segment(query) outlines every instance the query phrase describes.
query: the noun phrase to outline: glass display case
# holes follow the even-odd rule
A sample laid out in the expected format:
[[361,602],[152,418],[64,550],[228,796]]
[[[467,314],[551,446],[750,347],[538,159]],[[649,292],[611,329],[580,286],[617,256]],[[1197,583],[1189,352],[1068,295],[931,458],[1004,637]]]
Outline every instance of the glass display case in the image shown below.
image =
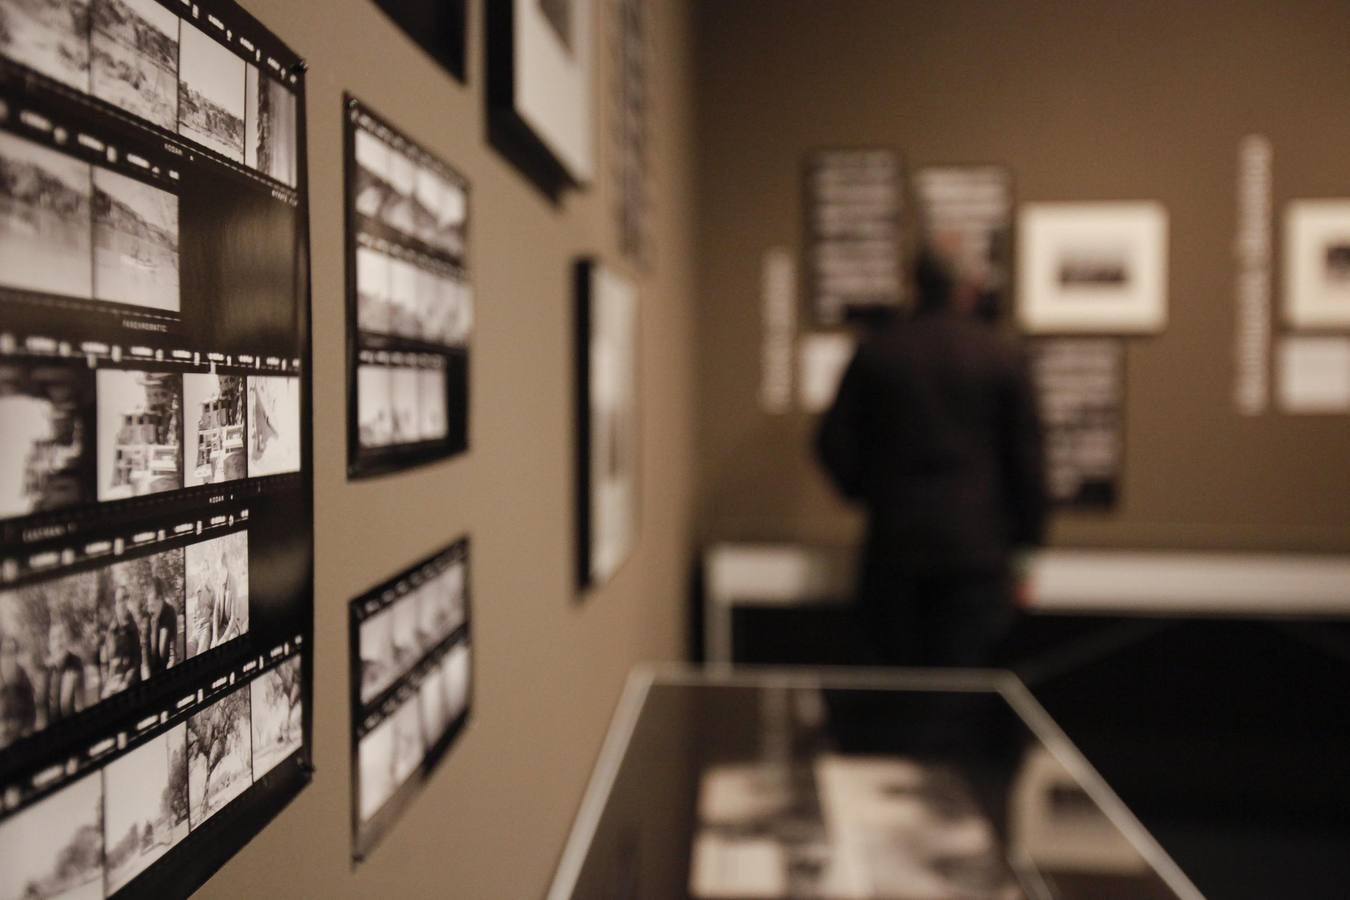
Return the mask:
[[550,900],[573,898],[884,898],[891,900],[954,898],[1132,898],[1193,898],[1201,895],[1012,674],[992,671],[776,669],[659,667],[635,670],[626,686],[551,886]]

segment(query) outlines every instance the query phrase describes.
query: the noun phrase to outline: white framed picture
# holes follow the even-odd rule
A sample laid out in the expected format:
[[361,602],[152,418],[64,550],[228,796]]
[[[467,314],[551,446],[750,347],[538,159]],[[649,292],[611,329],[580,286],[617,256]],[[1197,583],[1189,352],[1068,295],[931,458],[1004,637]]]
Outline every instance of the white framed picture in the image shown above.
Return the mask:
[[578,584],[584,588],[599,586],[610,580],[636,546],[639,527],[639,426],[638,383],[639,297],[636,284],[623,274],[590,258],[577,263],[578,324],[577,343],[578,365],[577,423],[578,451]]
[[593,0],[494,0],[487,8],[489,139],[550,195],[564,188],[586,187],[594,177],[595,159],[592,84],[593,59],[592,34]]
[[1289,326],[1301,330],[1350,330],[1350,199],[1292,200],[1284,212],[1284,319]]
[[1137,334],[1159,332],[1167,320],[1167,279],[1168,215],[1163,205],[1153,202],[1097,202],[1089,203],[1026,203],[1019,212],[1017,318],[1025,331],[1038,334]]

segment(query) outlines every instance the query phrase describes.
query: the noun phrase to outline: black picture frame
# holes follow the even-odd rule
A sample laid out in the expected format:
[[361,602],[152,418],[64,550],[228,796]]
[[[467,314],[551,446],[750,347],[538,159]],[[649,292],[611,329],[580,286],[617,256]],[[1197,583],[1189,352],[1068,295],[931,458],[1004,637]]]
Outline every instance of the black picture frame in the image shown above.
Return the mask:
[[468,0],[373,0],[377,7],[415,43],[435,61],[462,83],[468,83],[466,56],[468,24]]
[[[241,144],[234,158],[177,123],[156,123],[104,98],[92,85],[86,93],[0,53],[0,131],[151,185],[161,183],[176,196],[180,305],[174,314],[154,314],[123,304],[99,304],[0,287],[0,329],[21,335],[16,347],[0,350],[0,365],[61,366],[72,360],[95,374],[120,371],[286,378],[296,432],[284,442],[286,456],[215,481],[188,482],[184,441],[189,424],[180,404],[178,484],[146,496],[104,497],[0,521],[0,569],[4,569],[4,594],[66,578],[97,577],[120,565],[177,552],[247,529],[248,625],[243,633],[176,663],[0,749],[0,791],[8,800],[0,827],[94,778],[105,784],[109,767],[171,732],[283,665],[299,673],[299,735],[265,772],[254,770],[251,751],[246,784],[111,895],[119,900],[191,895],[293,801],[313,779],[313,598],[314,594],[312,344],[305,64],[284,42],[231,0],[203,0],[191,6],[161,1],[157,6],[194,34],[203,55],[237,68]],[[31,560],[47,555],[61,560],[52,575],[31,567]],[[173,87],[177,91],[191,82],[180,56]],[[272,132],[251,131],[266,108]],[[252,233],[240,240],[239,221],[248,220]],[[178,620],[185,629],[187,596]],[[77,128],[81,142],[64,142]]]
[[[575,358],[575,507],[576,511],[575,572],[577,588],[582,591],[598,588],[613,578],[636,549],[641,529],[640,305],[636,283],[593,257],[585,257],[574,263],[573,282],[576,307]],[[597,337],[629,344],[628,367],[623,366],[621,351],[618,365],[608,367],[612,373],[619,368],[617,389],[628,391],[628,409],[609,410],[611,428],[606,428],[593,402],[598,370],[594,351]],[[606,321],[599,278],[616,278],[615,285],[629,296],[612,300],[631,309]],[[607,505],[600,492],[617,488],[623,492],[622,481],[627,481],[627,503],[617,504],[622,522],[605,521]],[[621,475],[608,481],[597,477],[598,453],[608,460],[611,477],[617,470]],[[602,448],[596,440],[596,428],[614,436]],[[605,333],[616,325],[627,334]],[[617,543],[611,529],[618,528]]]
[[[834,327],[853,324],[869,327],[880,327],[902,312],[908,299],[904,249],[905,158],[898,149],[885,145],[865,146],[821,146],[809,150],[803,161],[800,174],[802,195],[801,219],[803,231],[803,268],[806,288],[804,297],[810,321],[822,327]],[[894,171],[894,190],[893,207],[886,216],[876,218],[889,220],[894,232],[890,241],[896,269],[893,290],[890,294],[876,293],[840,303],[837,316],[829,313],[821,299],[825,281],[819,259],[821,246],[826,240],[815,215],[821,204],[817,195],[816,176],[844,157],[855,158],[862,155],[872,155],[889,160]]]
[[[470,184],[458,171],[410,139],[351,94],[344,94],[344,192],[347,335],[347,410],[348,478],[359,479],[393,473],[454,457],[466,452],[469,446],[471,325],[461,344],[451,344],[388,334],[375,334],[361,327],[358,257],[365,250],[380,255],[398,254],[396,263],[412,265],[422,275],[432,273],[438,280],[455,282],[462,302],[467,303],[471,322],[473,300],[468,263],[471,216],[468,211]],[[414,156],[418,167],[436,172],[445,182],[463,194],[465,210],[460,251],[455,254],[439,246],[432,246],[358,211],[357,131],[367,132],[395,145],[402,153]],[[445,373],[444,436],[374,447],[363,445],[361,433],[360,371],[363,366],[398,368],[394,360],[408,362],[407,368]]]
[[[548,137],[533,126],[518,101],[523,76],[521,55],[517,51],[517,37],[520,26],[518,4],[523,0],[494,0],[486,4],[485,19],[486,53],[486,130],[490,144],[519,170],[547,199],[556,204],[568,190],[584,189],[592,175],[569,166]],[[594,142],[593,100],[590,96],[590,74],[594,53],[588,36],[579,48],[587,54],[582,60],[584,103],[578,114],[585,117],[584,127]],[[568,0],[568,8],[584,8],[583,23],[589,23],[592,0]],[[594,167],[594,149],[592,145],[589,166]]]
[[[364,861],[395,825],[467,727],[473,714],[476,681],[472,634],[472,592],[470,538],[465,535],[349,602],[349,636],[351,736],[352,856],[355,864]],[[391,719],[404,704],[420,702],[418,692],[425,681],[441,677],[440,668],[454,652],[467,652],[467,683],[463,709],[453,715],[440,735],[433,740],[409,775],[397,785],[369,818],[362,817],[362,773],[360,753],[361,740]],[[391,613],[396,604],[410,601],[419,589],[425,589],[456,566],[462,566],[462,623],[436,639],[434,645],[420,651],[418,657],[365,700],[362,696],[364,674],[361,653],[361,625],[374,616]]]

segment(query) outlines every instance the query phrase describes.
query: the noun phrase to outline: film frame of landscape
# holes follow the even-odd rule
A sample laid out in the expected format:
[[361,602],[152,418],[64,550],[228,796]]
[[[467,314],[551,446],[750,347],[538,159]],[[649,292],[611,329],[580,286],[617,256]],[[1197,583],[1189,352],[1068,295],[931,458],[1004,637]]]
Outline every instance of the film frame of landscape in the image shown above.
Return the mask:
[[376,475],[424,464],[463,452],[468,446],[469,356],[474,323],[474,298],[468,274],[469,183],[451,167],[400,133],[350,95],[344,99],[346,183],[346,253],[348,308],[348,475],[353,478]]
[[473,693],[469,538],[465,537],[350,602],[351,718],[353,859],[365,859],[410,804],[465,727],[471,711]]
[[313,572],[309,335],[303,63],[286,45],[230,0],[0,0],[0,688],[0,897],[167,897],[191,894],[309,783]]

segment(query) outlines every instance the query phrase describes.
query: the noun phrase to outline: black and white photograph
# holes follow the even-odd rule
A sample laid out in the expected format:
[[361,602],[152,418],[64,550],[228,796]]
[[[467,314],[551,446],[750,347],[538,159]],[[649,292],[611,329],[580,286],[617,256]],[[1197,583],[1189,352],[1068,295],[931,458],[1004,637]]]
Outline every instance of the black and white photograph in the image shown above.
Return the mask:
[[189,805],[186,727],[180,724],[114,761],[103,769],[104,809],[103,838],[106,855],[106,895],[113,895],[187,836],[189,829]]
[[248,788],[252,783],[249,685],[243,685],[204,710],[189,717],[187,723],[188,781],[190,827],[195,829]]
[[463,185],[446,179],[442,174],[426,166],[420,166],[416,178],[416,190],[420,209],[426,214],[419,221],[420,230],[417,237],[429,246],[441,250],[457,259],[462,259],[465,251],[465,236],[467,212],[467,194]]
[[244,61],[196,27],[185,21],[181,24],[178,130],[182,136],[237,162],[244,162],[245,140],[245,111],[246,77]]
[[1058,281],[1062,288],[1084,290],[1101,289],[1108,297],[1110,291],[1124,288],[1130,280],[1128,253],[1125,247],[1099,246],[1067,246],[1062,250],[1058,267]]
[[181,309],[179,265],[179,212],[177,195],[102,167],[93,167],[94,298],[100,300],[177,313]]
[[457,718],[468,708],[471,676],[471,651],[468,643],[457,643],[442,659],[440,669],[445,685],[451,719]]
[[492,101],[489,138],[546,194],[555,197],[565,188],[585,186],[592,180],[596,166],[594,117],[592,20],[596,5],[589,0],[510,0],[487,15],[489,96]]
[[358,330],[381,335],[392,333],[392,316],[390,258],[382,252],[366,247],[358,247],[356,251],[357,323]]
[[419,630],[424,648],[430,649],[452,633],[465,621],[465,562],[457,561],[425,583],[419,592]]
[[446,685],[438,670],[432,669],[419,685],[418,694],[425,746],[424,752],[428,752],[442,736],[452,720],[446,692]]
[[419,439],[425,441],[443,440],[448,435],[447,407],[447,374],[444,368],[427,368],[416,370],[418,385],[419,411]]
[[6,900],[102,900],[104,893],[103,797],[101,775],[94,773],[66,786],[32,806],[0,823],[0,894]]
[[247,414],[249,456],[248,461],[248,473],[250,477],[257,477],[298,472],[301,470],[301,383],[299,378],[279,376],[249,376],[247,380],[249,399]]
[[418,286],[422,270],[410,261],[394,258],[390,260],[390,334],[415,340],[422,338],[423,332],[422,325],[419,315]]
[[246,383],[244,376],[190,373],[184,375],[184,406],[185,486],[222,483],[247,477]]
[[364,365],[357,369],[357,392],[359,443],[362,448],[374,448],[388,446],[393,440],[392,378],[390,369],[382,366]]
[[[418,697],[412,696],[398,707],[394,713],[364,739],[360,745],[361,819],[368,820],[418,768],[425,754]],[[385,733],[375,742],[370,740],[381,732]]]
[[297,108],[295,95],[280,82],[265,75],[254,64],[247,64],[245,124],[245,165],[293,188],[298,185],[298,153]]
[[188,546],[185,553],[185,584],[187,621],[186,656],[191,658],[243,635],[249,631],[249,590],[248,535],[247,531],[237,531],[227,535]]
[[65,0],[59,3],[48,0],[0,0],[0,54],[81,92],[89,89],[89,30],[90,0]]
[[417,315],[420,325],[421,339],[430,343],[443,344],[447,343],[447,333],[450,322],[451,307],[448,298],[443,297],[442,281],[446,280],[446,275],[424,268],[418,268],[416,291]]
[[251,682],[252,750],[253,777],[256,782],[301,747],[303,704],[300,657],[296,656],[267,671]]
[[361,622],[358,635],[360,670],[360,700],[363,704],[371,701],[396,680],[404,672],[396,658],[393,637],[393,607],[387,607]]
[[176,373],[153,373],[141,371],[102,369],[97,372],[98,424],[98,497],[100,501],[112,501],[178,489],[183,486],[182,421],[183,376]]
[[472,287],[462,278],[445,278],[441,280],[443,296],[447,302],[448,316],[444,331],[444,342],[451,347],[462,347],[467,345],[472,333],[474,321],[474,305]]
[[111,600],[103,603],[112,613],[103,628],[103,643],[99,655],[101,697],[107,698],[138,683],[152,679],[186,659],[185,572],[185,554],[182,547],[114,564],[108,570],[108,582],[100,586],[106,592],[111,592]]
[[1162,331],[1167,321],[1168,212],[1161,204],[1152,202],[1027,203],[1018,208],[1017,320],[1025,331],[1035,334],[1141,334]]
[[1290,202],[1284,213],[1283,305],[1285,322],[1296,330],[1321,331],[1350,331],[1350,201],[1342,199],[1301,199]]
[[68,508],[96,501],[94,372],[84,365],[41,362],[0,362],[0,421],[4,421],[4,431],[0,438],[0,519]]
[[358,815],[361,822],[368,822],[384,805],[397,789],[399,782],[395,779],[392,765],[395,754],[394,720],[392,716],[383,721],[360,740],[358,751],[359,793],[357,800]]
[[574,50],[573,26],[574,16],[574,0],[537,0],[538,6],[544,19],[549,25],[560,44],[570,55]]
[[390,190],[380,210],[380,218],[385,224],[409,237],[415,237],[417,233],[416,223],[427,216],[426,212],[420,209],[417,201],[415,187],[417,167],[407,155],[391,146],[388,151],[388,182]]
[[419,617],[418,598],[415,594],[409,594],[402,597],[392,605],[391,638],[394,666],[398,675],[402,675],[414,667],[423,654],[418,638],[418,621]]
[[382,211],[394,192],[390,180],[390,156],[392,149],[381,139],[359,127],[354,127],[354,150],[355,164],[353,191],[355,209],[360,215],[373,219],[382,219]]
[[578,493],[581,581],[582,586],[602,584],[611,578],[636,544],[638,524],[638,413],[637,409],[638,335],[638,297],[635,285],[620,274],[597,264],[583,261],[579,269],[581,315],[580,354],[583,364],[578,396],[581,445]]
[[0,694],[0,749],[14,743],[98,704],[101,694],[100,652],[104,645],[102,630],[111,617],[110,597],[94,572],[84,572],[0,592],[0,677],[5,689]]
[[89,261],[93,251],[92,202],[92,172],[89,164],[0,130],[0,285],[11,289],[87,299],[92,298],[93,278]]
[[391,384],[391,404],[393,415],[393,430],[392,441],[397,444],[416,443],[421,439],[421,411],[419,397],[419,378],[421,370],[409,367],[396,367],[392,369]]
[[92,7],[90,91],[93,95],[109,102],[127,112],[173,132],[177,123],[179,17],[154,0],[94,0]]

